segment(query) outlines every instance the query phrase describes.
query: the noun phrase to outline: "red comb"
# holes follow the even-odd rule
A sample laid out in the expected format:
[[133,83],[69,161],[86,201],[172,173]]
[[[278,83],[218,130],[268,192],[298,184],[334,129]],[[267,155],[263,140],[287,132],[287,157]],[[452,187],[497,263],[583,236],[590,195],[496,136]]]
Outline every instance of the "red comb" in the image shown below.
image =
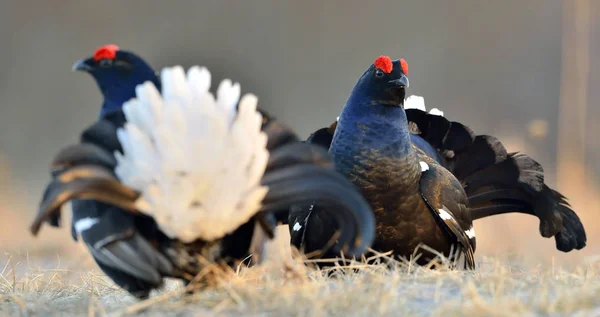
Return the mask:
[[93,57],[94,61],[98,61],[104,59],[114,59],[119,48],[117,45],[112,44],[108,44],[100,47],[95,51]]
[[391,73],[393,69],[393,65],[391,60],[389,56],[380,56],[375,60],[374,64],[375,68],[380,69],[384,72],[387,73]]
[[400,65],[402,70],[405,75],[408,75],[408,65],[406,61],[402,58],[400,60]]

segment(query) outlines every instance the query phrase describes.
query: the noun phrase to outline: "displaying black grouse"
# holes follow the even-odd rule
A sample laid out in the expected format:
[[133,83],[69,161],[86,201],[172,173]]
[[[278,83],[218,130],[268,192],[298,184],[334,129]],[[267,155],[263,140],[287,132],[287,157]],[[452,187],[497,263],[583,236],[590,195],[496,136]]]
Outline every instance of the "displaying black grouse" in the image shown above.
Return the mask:
[[72,200],[73,210],[72,232],[75,240],[81,236],[100,268],[120,286],[139,298],[147,297],[150,291],[162,285],[163,277],[174,277],[190,282],[205,266],[199,255],[208,261],[235,265],[253,253],[258,261],[264,237],[272,237],[278,219],[288,218],[289,205],[314,201],[327,207],[339,230],[336,235],[341,243],[333,249],[355,255],[362,254],[374,239],[374,218],[368,204],[353,186],[335,171],[326,151],[319,147],[300,142],[294,133],[282,123],[256,108],[257,98],[249,94],[240,99],[240,86],[225,79],[218,88],[215,99],[210,92],[210,73],[205,68],[193,67],[185,75],[181,67],[165,68],[160,80],[147,64],[133,53],[120,50],[113,45],[99,48],[94,57],[77,63],[75,68],[84,70],[94,76],[105,98],[100,119],[82,134],[80,143],[63,149],[52,162],[52,179],[43,196],[38,214],[30,229],[35,236],[45,221],[56,227],[60,222],[60,211],[63,204]]
[[[463,124],[447,120],[437,108],[427,113],[421,98],[412,95],[405,101],[405,89],[409,86],[407,62],[402,59],[393,61],[388,56],[381,56],[365,71],[354,88],[337,121],[328,127],[317,130],[308,138],[307,143],[325,146],[333,157],[336,169],[358,187],[369,202],[376,216],[376,239],[372,247],[380,251],[392,250],[399,256],[410,257],[419,244],[425,244],[448,256],[452,245],[457,245],[466,259],[465,265],[470,268],[475,267],[474,256],[476,240],[471,221],[494,215],[515,212],[533,215],[540,219],[539,231],[543,237],[555,237],[557,249],[566,252],[585,247],[586,235],[582,224],[564,196],[545,185],[542,166],[526,154],[507,151],[499,140],[490,135],[477,135]],[[325,208],[315,203],[292,207],[289,222],[292,244],[306,252],[321,248],[326,241],[319,235],[337,229],[324,214],[314,215],[315,210],[321,211]],[[424,251],[420,263],[431,261],[432,254]]]

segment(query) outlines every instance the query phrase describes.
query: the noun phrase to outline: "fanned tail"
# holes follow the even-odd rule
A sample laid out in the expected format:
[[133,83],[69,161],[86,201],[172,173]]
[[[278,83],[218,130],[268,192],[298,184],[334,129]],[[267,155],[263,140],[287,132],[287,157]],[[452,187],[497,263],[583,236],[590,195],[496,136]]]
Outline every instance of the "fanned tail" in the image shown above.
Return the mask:
[[[565,197],[545,184],[542,166],[528,155],[516,152],[508,153],[502,143],[493,136],[477,135],[468,127],[460,123],[448,120],[435,111],[427,113],[423,107],[407,105],[406,112],[414,138],[421,138],[440,154],[436,159],[456,176],[463,185],[468,196],[473,220],[495,215],[515,212],[533,215],[540,219],[539,231],[543,237],[555,237],[557,250],[568,252],[574,249],[582,249],[586,244],[586,233],[578,216],[571,208]],[[418,142],[414,142],[417,147],[424,147]],[[431,151],[427,148],[421,148],[426,153]]]

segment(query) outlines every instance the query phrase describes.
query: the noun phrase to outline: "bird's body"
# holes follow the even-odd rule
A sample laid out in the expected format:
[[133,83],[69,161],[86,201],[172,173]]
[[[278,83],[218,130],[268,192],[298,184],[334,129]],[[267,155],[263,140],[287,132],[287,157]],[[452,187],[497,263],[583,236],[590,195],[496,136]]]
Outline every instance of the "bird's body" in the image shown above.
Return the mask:
[[[365,113],[358,122],[350,111],[342,113],[329,151],[335,163],[336,169],[358,187],[372,207],[377,220],[376,247],[386,250],[393,250],[397,252],[406,248],[417,247],[410,242],[424,239],[428,240],[430,229],[426,233],[419,230],[412,224],[419,223],[422,227],[437,228],[430,214],[421,212],[426,206],[419,194],[418,184],[421,174],[416,151],[406,139],[408,135],[403,133],[402,125],[393,125],[378,118],[389,112],[402,109],[382,108],[382,113]],[[379,136],[387,131],[390,137],[384,139]],[[402,214],[397,210],[406,210]]]
[[[376,237],[374,248],[384,251],[392,250],[396,254],[408,257],[418,248],[420,244],[424,244],[445,254],[450,254],[451,242],[445,235],[422,196],[423,190],[420,186],[422,175],[421,161],[432,167],[438,163],[413,143],[404,109],[393,105],[393,100],[381,101],[371,98],[369,91],[358,90],[353,92],[340,116],[329,150],[337,170],[345,176],[359,188],[373,209],[377,223]],[[452,208],[459,217],[462,226],[468,229],[472,225],[465,209],[466,197],[460,184],[453,175],[438,168],[434,177],[429,180],[427,186],[436,189],[436,199],[441,200],[446,199],[444,191],[456,191],[455,196],[444,200],[446,204],[454,203]],[[432,258],[425,256],[421,261],[428,261]]]
[[[407,65],[403,60],[393,61],[381,56],[359,79],[336,122],[313,133],[306,142],[326,147],[332,156],[337,170],[358,187],[370,204],[377,220],[376,238],[373,245],[376,250],[384,252],[392,250],[399,256],[410,257],[421,243],[447,256],[457,246],[465,257],[467,267],[474,267],[475,233],[472,221],[492,215],[513,212],[525,213],[537,216],[540,220],[540,234],[545,237],[555,237],[557,248],[566,252],[584,247],[586,240],[585,231],[578,217],[570,208],[564,197],[544,184],[543,170],[539,164],[525,154],[509,153],[496,138],[485,135],[475,135],[467,126],[445,119],[442,112],[434,108],[427,114],[422,98],[415,96],[405,99]],[[313,218],[307,206],[293,207],[290,218],[307,224],[300,231],[290,230],[292,242],[295,246],[310,251],[325,242],[318,235],[332,229],[324,229],[328,219]],[[423,253],[422,262],[429,261],[432,254]],[[311,205],[309,209],[318,209],[319,205]]]
[[[148,297],[150,289],[160,286],[162,282],[162,277],[174,274],[172,265],[163,254],[153,249],[150,245],[163,245],[169,240],[158,228],[155,220],[145,215],[135,215],[113,205],[93,199],[72,199],[72,236],[76,241],[80,235],[99,267],[119,285],[140,298]],[[116,132],[123,128],[127,120],[122,108],[126,102],[136,97],[136,87],[146,82],[150,82],[160,90],[161,82],[156,71],[144,60],[132,52],[122,50],[115,45],[110,44],[99,47],[91,57],[77,61],[73,66],[73,70],[86,72],[92,76],[102,94],[103,98],[98,120],[82,133],[80,140],[83,144],[92,144],[114,156],[114,153],[124,153]],[[78,222],[82,220],[87,222],[96,221],[95,225],[87,227],[82,231],[76,230]],[[114,164],[109,167],[115,169],[117,162],[113,156]]]
[[[52,180],[44,194],[37,217],[31,227],[32,233],[37,234],[43,222],[59,226],[61,205],[73,199],[73,239],[81,237],[101,269],[119,285],[140,298],[147,297],[151,290],[161,286],[165,277],[179,278],[188,283],[210,262],[232,266],[250,259],[253,265],[263,258],[262,248],[267,239],[273,237],[277,219],[286,217],[290,205],[315,200],[330,207],[331,214],[339,228],[341,243],[335,248],[358,256],[371,244],[374,232],[374,220],[368,205],[351,184],[336,174],[324,149],[300,142],[289,128],[257,108],[257,98],[250,94],[240,98],[240,86],[228,80],[222,81],[214,95],[210,93],[211,75],[207,68],[193,67],[186,74],[180,66],[163,69],[160,80],[141,58],[110,45],[99,48],[93,57],[76,63],[75,68],[93,74],[105,98],[99,120],[83,132],[80,143],[66,148],[54,158]],[[119,101],[121,105],[115,107],[116,98],[130,95],[136,98]],[[141,74],[136,73],[136,65],[141,68]]]

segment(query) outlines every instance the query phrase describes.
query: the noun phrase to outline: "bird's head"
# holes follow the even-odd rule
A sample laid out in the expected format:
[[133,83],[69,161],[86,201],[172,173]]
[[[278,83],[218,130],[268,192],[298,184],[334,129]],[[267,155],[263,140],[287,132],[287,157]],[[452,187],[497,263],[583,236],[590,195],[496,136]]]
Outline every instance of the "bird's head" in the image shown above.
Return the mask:
[[406,93],[405,88],[409,86],[409,81],[407,77],[408,71],[408,65],[404,59],[395,60],[391,60],[389,56],[379,56],[364,73],[358,81],[352,92],[351,98],[351,102],[366,106],[375,104],[378,105],[402,107]]
[[154,69],[141,58],[132,52],[121,50],[115,44],[110,44],[99,47],[94,53],[92,57],[79,60],[73,66],[73,71],[83,71],[89,73],[96,81],[104,97],[104,103],[100,112],[101,117],[116,110],[121,109],[123,103],[135,97],[135,87],[145,82],[150,81],[160,90],[160,81]]

